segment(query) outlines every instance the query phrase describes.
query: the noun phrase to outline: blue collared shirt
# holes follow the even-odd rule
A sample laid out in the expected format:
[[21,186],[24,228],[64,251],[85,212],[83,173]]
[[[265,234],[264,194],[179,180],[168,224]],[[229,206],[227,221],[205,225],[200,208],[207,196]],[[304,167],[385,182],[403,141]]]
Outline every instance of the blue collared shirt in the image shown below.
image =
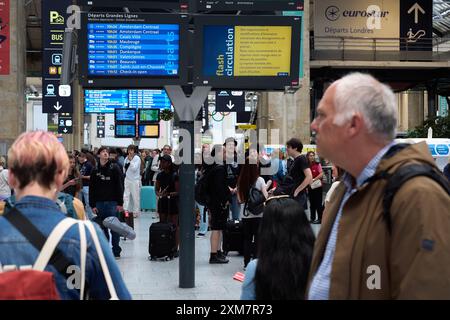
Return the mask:
[[396,143],[391,141],[391,143],[382,148],[372,159],[356,179],[356,186],[353,188],[353,177],[346,173],[343,178],[343,182],[346,187],[346,191],[343,198],[330,235],[326,248],[323,259],[316,273],[313,278],[308,295],[309,300],[329,300],[330,280],[338,233],[339,223],[343,212],[343,208],[348,200],[366,180],[374,175],[377,167],[382,158],[386,153]]

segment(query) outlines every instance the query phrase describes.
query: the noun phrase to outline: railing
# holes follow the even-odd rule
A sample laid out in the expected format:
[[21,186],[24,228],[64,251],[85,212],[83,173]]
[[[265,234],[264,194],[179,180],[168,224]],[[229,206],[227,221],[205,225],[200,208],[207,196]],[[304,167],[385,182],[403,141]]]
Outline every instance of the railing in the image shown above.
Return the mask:
[[355,37],[320,37],[316,36],[310,38],[311,60],[340,60],[344,61],[348,60],[365,61],[450,61],[450,38],[446,39],[440,38],[421,38],[417,42],[413,42],[408,38],[377,38]]

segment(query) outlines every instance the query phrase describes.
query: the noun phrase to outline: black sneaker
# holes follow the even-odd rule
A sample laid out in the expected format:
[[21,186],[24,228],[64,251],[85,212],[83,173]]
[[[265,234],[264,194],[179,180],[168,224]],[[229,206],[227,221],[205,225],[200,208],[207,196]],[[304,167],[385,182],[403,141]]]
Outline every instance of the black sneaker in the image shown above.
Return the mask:
[[178,258],[179,256],[179,250],[177,250],[174,254],[174,258]]
[[227,256],[223,253],[225,252],[220,251],[217,251],[217,256],[221,258],[226,260]]
[[121,258],[120,254],[118,255],[114,255],[115,259],[118,260]]
[[217,255],[218,256],[214,256],[210,258],[209,263],[212,264],[225,264],[229,262],[229,260],[221,257]]

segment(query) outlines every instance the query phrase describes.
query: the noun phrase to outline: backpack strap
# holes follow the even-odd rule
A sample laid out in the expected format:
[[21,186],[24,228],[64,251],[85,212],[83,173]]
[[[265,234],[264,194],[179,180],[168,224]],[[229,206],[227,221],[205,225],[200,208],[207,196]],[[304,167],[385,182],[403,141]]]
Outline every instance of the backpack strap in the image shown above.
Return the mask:
[[450,186],[447,180],[429,164],[412,164],[410,165],[406,165],[401,167],[392,174],[388,179],[384,194],[383,201],[383,216],[386,221],[389,232],[390,234],[392,229],[390,213],[390,208],[392,204],[394,197],[403,184],[409,180],[415,177],[420,176],[424,176],[429,178],[436,182],[450,195]]
[[104,276],[110,295],[110,300],[119,300],[112,279],[102,248],[94,226],[91,221],[87,220],[78,222],[85,225],[91,235],[94,244],[96,249],[99,260]]
[[[382,171],[367,179],[363,184],[369,184],[381,179],[387,180],[383,198],[383,217],[386,222],[388,229],[390,235],[392,231],[392,226],[390,213],[390,209],[395,195],[402,185],[410,179],[419,176],[425,176],[435,181],[450,195],[450,185],[443,175],[434,168],[434,167],[427,163],[423,163],[419,164],[413,164],[401,166],[392,174],[386,171]],[[411,144],[405,143],[401,143],[392,146],[381,159],[389,159],[402,150],[411,146]]]
[[[13,207],[7,211],[3,216],[26,238],[39,252],[43,248],[47,239],[17,208]],[[66,278],[70,277],[69,276],[66,271],[69,266],[74,264],[64,255],[62,251],[57,248],[56,247],[51,257],[47,263],[53,265],[60,274]]]
[[69,218],[64,219],[53,229],[44,245],[41,250],[39,255],[33,267],[34,270],[40,271],[44,271],[45,267],[47,266],[57,247],[62,238],[71,227],[75,224],[77,224],[76,220]]

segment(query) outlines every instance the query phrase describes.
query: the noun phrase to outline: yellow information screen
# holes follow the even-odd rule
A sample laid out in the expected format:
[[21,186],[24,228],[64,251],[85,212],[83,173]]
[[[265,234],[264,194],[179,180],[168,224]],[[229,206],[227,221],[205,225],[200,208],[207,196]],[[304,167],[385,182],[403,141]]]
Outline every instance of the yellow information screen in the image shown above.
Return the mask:
[[291,46],[292,30],[290,26],[235,26],[234,76],[289,76],[291,59]]

